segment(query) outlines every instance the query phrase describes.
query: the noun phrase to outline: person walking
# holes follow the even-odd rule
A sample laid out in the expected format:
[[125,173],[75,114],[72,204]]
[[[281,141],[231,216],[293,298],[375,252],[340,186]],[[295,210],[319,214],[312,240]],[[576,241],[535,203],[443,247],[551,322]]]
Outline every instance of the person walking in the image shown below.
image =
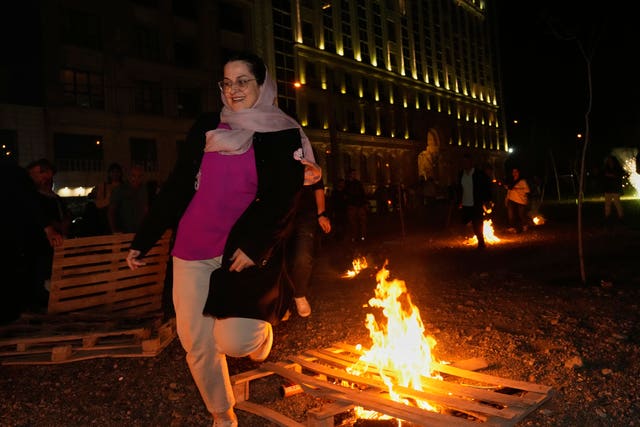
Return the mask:
[[331,231],[331,222],[326,211],[324,185],[321,180],[312,185],[304,187],[300,196],[299,207],[295,220],[295,227],[290,248],[291,252],[291,277],[294,288],[294,300],[297,312],[302,317],[308,317],[311,313],[311,307],[307,299],[308,290],[314,263],[318,241],[317,229],[326,234]]
[[128,180],[113,188],[108,207],[109,222],[112,233],[131,233],[136,232],[149,207],[149,197],[146,185],[144,179],[144,168],[140,165],[135,164],[131,168]]
[[602,173],[603,181],[604,203],[605,225],[610,226],[611,224],[610,219],[612,210],[611,206],[615,206],[617,217],[619,222],[623,221],[624,214],[622,206],[620,202],[620,198],[623,191],[623,180],[626,174],[620,163],[616,157],[612,155],[606,157]]
[[[53,190],[56,168],[48,159],[43,158],[28,164],[27,169],[35,185],[39,202],[39,208],[47,221],[62,238],[69,237],[72,221],[72,214],[65,200]],[[32,248],[35,261],[35,268],[36,282],[33,290],[34,298],[34,309],[39,310],[46,310],[48,303],[50,285],[53,263],[54,250],[48,237],[39,232],[32,239],[33,244]]]
[[514,233],[520,233],[527,230],[529,221],[527,215],[528,198],[530,190],[526,179],[521,176],[519,169],[514,167],[511,172],[512,176],[511,181],[507,186],[507,192],[505,200],[507,211],[509,226],[508,231]]
[[345,189],[347,208],[347,214],[349,231],[349,235],[352,243],[364,242],[367,234],[367,200],[365,191],[362,182],[357,177],[357,173],[355,169],[350,169],[348,178],[345,184]]
[[262,59],[251,53],[240,53],[232,56],[224,66],[224,78],[219,84],[223,106],[221,114],[205,114],[194,123],[181,147],[175,167],[157,196],[153,208],[143,222],[131,245],[126,261],[132,270],[145,264],[143,256],[169,225],[179,218],[173,248],[173,293],[177,330],[193,379],[207,408],[213,415],[214,427],[233,427],[238,425],[234,410],[235,400],[225,357],[248,357],[257,362],[268,357],[273,341],[272,325],[280,320],[292,295],[291,285],[283,280],[286,275],[285,243],[293,224],[296,197],[304,184],[313,184],[321,178],[320,168],[314,161],[310,143],[299,124],[276,106],[277,88]]
[[468,154],[464,154],[462,162],[462,169],[459,174],[458,179],[458,201],[461,212],[461,218],[464,225],[471,223],[473,230],[478,242],[477,249],[482,250],[486,247],[483,232],[483,222],[484,204],[491,201],[490,179],[482,169],[474,167],[472,157]]

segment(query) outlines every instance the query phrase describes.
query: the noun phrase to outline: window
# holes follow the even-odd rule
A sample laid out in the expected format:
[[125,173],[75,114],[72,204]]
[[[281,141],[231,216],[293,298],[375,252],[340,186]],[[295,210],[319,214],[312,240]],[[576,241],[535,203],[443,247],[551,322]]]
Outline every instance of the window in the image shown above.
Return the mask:
[[302,24],[302,30],[303,44],[310,46],[315,47],[314,36],[313,24],[309,22],[303,21]]
[[103,171],[103,143],[102,136],[97,135],[54,133],[54,157],[60,171]]
[[61,34],[63,43],[94,49],[102,49],[101,24],[99,17],[85,12],[73,10],[63,10],[61,20]]
[[159,82],[139,81],[135,83],[134,92],[134,111],[137,113],[142,113],[159,115],[163,113],[162,92],[162,88]]
[[139,58],[154,61],[160,61],[162,57],[159,32],[155,29],[145,27],[140,25],[136,25],[133,30],[133,54]]
[[63,88],[64,105],[78,106],[86,108],[104,109],[104,78],[102,73],[98,73],[69,69],[62,69],[60,76]]
[[219,27],[220,29],[238,33],[245,33],[244,17],[248,15],[246,10],[240,6],[231,2],[220,2],[219,19]]
[[174,45],[174,56],[175,64],[182,67],[188,68],[192,68],[198,66],[198,58],[197,45],[195,40],[183,40],[177,41]]
[[158,171],[157,151],[157,147],[155,139],[147,138],[130,138],[130,154],[131,164],[143,165],[145,171]]
[[393,21],[387,20],[387,36],[389,41],[393,42],[397,41],[396,40],[395,24]]
[[310,102],[308,105],[308,116],[307,118],[309,127],[317,128],[321,126],[321,122],[320,109],[317,103]]
[[177,100],[178,102],[177,107],[178,117],[195,117],[201,113],[201,93],[200,89],[186,89],[178,89],[177,96]]
[[173,0],[172,5],[173,15],[192,20],[196,20],[198,15],[196,0]]
[[143,6],[157,8],[158,6],[158,0],[132,0],[132,2]]

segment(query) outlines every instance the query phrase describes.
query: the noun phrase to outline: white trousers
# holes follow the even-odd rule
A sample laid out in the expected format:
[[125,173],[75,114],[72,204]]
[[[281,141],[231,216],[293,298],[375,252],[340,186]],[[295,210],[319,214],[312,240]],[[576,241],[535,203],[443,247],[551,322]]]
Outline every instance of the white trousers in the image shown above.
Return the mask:
[[173,298],[176,315],[177,334],[186,353],[186,358],[191,374],[207,408],[212,413],[223,412],[235,406],[235,400],[229,376],[226,355],[234,357],[245,357],[261,347],[272,332],[270,323],[261,320],[244,318],[234,318],[216,319],[202,314],[208,294],[211,273],[221,266],[221,257],[206,260],[188,261],[173,256]]

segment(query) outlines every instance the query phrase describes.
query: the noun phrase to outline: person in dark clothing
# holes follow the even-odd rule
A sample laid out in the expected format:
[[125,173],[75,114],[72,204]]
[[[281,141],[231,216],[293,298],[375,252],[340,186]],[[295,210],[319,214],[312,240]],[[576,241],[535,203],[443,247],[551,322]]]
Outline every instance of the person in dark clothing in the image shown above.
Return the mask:
[[38,193],[32,180],[26,170],[18,165],[13,159],[2,156],[0,162],[0,221],[4,226],[0,246],[0,270],[3,276],[2,296],[0,300],[0,323],[13,321],[25,310],[32,307],[41,308],[47,301],[37,301],[38,296],[42,297],[44,289],[41,282],[36,281],[35,256],[36,242],[43,240],[51,247],[61,245],[63,238],[50,221],[42,212]]
[[297,213],[294,221],[295,225],[290,244],[291,270],[291,277],[294,288],[294,300],[298,314],[302,317],[308,317],[311,313],[311,308],[307,299],[308,289],[314,262],[317,243],[317,232],[319,228],[325,233],[330,233],[331,225],[325,206],[324,186],[322,180],[314,184],[303,188],[300,196]]
[[344,238],[347,228],[347,195],[345,191],[346,182],[343,178],[339,179],[330,195],[330,213],[332,222],[333,236],[337,242],[341,242]]
[[477,248],[481,250],[486,247],[483,232],[483,223],[484,205],[491,201],[491,183],[489,178],[485,172],[480,168],[474,168],[471,156],[466,153],[463,157],[463,169],[460,171],[458,179],[458,200],[461,213],[462,223],[466,225],[471,222],[473,230],[478,242]]
[[[39,208],[49,224],[64,238],[68,237],[72,220],[72,214],[63,198],[53,191],[53,178],[56,172],[56,167],[48,160],[43,158],[28,164],[27,169],[36,187],[39,203]],[[35,295],[39,295],[40,305],[43,309],[48,303],[48,293],[53,263],[53,249],[45,235],[39,233],[32,239],[33,245],[35,262],[36,286],[34,290]]]
[[602,173],[604,197],[605,222],[609,224],[611,213],[611,204],[615,207],[617,215],[619,221],[622,221],[624,214],[620,200],[623,190],[623,180],[627,174],[616,157],[612,155],[608,155],[605,161]]
[[349,234],[352,242],[360,242],[365,240],[367,236],[367,199],[364,187],[361,181],[357,179],[357,172],[353,169],[351,169],[345,185],[345,189],[347,205],[347,213],[349,229]]

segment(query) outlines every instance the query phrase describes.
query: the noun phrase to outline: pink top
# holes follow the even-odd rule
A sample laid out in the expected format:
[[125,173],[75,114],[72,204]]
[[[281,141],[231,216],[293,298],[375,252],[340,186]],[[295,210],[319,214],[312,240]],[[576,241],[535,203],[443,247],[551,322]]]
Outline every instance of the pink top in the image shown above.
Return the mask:
[[254,199],[257,189],[257,175],[253,146],[246,152],[239,155],[223,155],[217,152],[205,152],[203,158],[196,184],[196,192],[180,221],[172,254],[179,258],[187,260],[200,260],[209,259],[222,255],[227,238],[231,228]]

